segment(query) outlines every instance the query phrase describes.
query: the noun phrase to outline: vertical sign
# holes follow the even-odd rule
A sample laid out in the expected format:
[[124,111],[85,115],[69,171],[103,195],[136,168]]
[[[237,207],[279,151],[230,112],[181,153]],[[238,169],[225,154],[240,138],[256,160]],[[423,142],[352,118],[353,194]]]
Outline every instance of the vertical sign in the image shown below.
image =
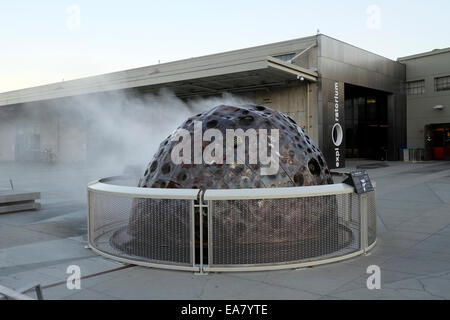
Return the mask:
[[340,94],[339,82],[335,81],[334,84],[334,94],[333,101],[334,105],[333,114],[333,124],[332,129],[330,133],[333,144],[334,154],[334,164],[336,168],[343,167],[344,159],[344,152],[342,152],[343,132],[341,124],[341,118],[342,118],[341,114],[342,104],[343,106],[342,99],[343,98]]
[[322,91],[324,107],[324,120],[323,149],[329,168],[340,168],[345,167],[345,152],[344,129],[344,84],[345,83],[324,78],[322,80]]

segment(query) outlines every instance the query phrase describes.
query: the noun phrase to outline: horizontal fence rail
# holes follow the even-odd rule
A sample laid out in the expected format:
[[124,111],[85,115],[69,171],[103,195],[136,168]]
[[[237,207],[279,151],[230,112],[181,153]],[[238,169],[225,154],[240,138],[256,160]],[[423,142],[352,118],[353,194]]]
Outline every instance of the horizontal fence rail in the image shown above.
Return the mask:
[[152,267],[195,271],[193,272],[252,271],[303,267],[333,262],[360,255],[371,249],[376,244],[376,208],[375,191],[359,195],[354,192],[354,188],[345,184],[339,184],[300,187],[244,189],[213,189],[204,191],[195,189],[137,188],[134,180],[121,177],[111,177],[92,182],[88,186],[88,231],[90,247],[103,256],[123,262]]

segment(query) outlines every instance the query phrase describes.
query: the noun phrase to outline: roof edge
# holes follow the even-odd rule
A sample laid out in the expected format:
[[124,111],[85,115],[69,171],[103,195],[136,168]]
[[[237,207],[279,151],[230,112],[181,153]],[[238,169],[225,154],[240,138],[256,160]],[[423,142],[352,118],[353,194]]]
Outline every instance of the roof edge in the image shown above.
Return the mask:
[[410,60],[425,57],[440,54],[450,52],[450,47],[448,47],[446,48],[440,49],[436,49],[429,51],[421,53],[398,58],[397,61],[401,62],[402,61]]

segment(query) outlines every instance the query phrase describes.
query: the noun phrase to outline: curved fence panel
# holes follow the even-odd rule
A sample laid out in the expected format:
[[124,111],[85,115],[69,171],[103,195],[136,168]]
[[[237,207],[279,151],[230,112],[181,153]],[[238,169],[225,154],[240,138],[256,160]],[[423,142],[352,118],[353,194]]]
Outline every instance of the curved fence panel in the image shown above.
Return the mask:
[[188,190],[184,193],[174,193],[167,189],[150,189],[108,185],[99,182],[91,184],[88,188],[89,196],[89,240],[90,246],[103,254],[126,260],[131,263],[165,266],[169,268],[180,269],[198,270],[194,260],[194,202],[198,196],[198,190]]
[[211,226],[209,247],[210,251],[208,262],[209,266],[223,266],[290,263],[346,254],[360,250],[360,222],[359,217],[358,197],[351,194],[299,198],[234,200],[212,201],[211,210],[209,217]]

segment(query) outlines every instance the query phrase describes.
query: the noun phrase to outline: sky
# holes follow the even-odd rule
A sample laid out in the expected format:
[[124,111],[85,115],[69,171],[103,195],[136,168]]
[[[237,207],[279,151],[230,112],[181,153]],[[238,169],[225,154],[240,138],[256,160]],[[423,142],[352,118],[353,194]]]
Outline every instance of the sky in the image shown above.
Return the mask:
[[309,36],[322,33],[394,60],[400,57],[450,46],[449,20],[450,4],[449,0],[343,1],[273,1],[253,1],[239,0],[216,1],[138,0],[120,1],[108,0],[85,1],[45,0],[34,1],[14,0],[0,0],[0,92],[8,91],[155,64]]

